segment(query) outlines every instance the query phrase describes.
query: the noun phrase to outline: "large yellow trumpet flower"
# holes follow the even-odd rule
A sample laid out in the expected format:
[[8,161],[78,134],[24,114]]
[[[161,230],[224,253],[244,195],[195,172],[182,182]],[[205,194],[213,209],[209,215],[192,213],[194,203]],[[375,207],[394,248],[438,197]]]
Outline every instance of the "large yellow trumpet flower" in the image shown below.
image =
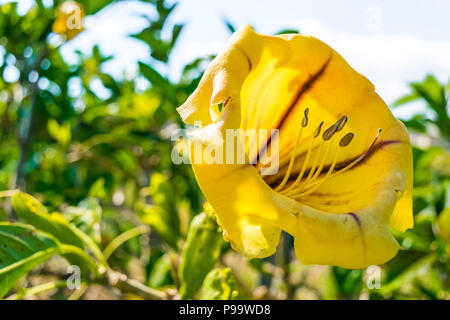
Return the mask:
[[[210,64],[196,90],[178,110],[185,123],[199,126],[190,133],[191,163],[199,185],[217,216],[218,220],[224,231],[224,237],[235,250],[252,257],[265,257],[275,253],[281,229],[293,235],[296,255],[303,264],[325,264],[351,268],[364,268],[369,265],[385,263],[395,255],[400,247],[390,231],[389,226],[401,231],[412,227],[412,153],[408,134],[402,123],[395,118],[369,81],[350,67],[340,55],[327,45],[316,38],[297,35],[266,36],[257,33],[249,26],[243,26],[233,36],[222,53]],[[228,131],[240,129],[239,141],[235,144],[229,138]],[[268,159],[278,159],[278,170],[268,170]],[[245,161],[238,161],[239,156],[227,158],[233,153],[245,152]],[[250,129],[265,133],[244,136]],[[222,156],[227,160],[217,161]]]

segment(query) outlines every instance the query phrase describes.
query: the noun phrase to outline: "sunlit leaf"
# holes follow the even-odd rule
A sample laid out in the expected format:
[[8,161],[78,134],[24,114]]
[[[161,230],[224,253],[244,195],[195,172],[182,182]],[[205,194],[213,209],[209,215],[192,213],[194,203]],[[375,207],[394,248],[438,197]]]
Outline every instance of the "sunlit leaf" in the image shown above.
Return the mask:
[[52,256],[61,252],[61,248],[56,240],[50,236],[43,233],[30,226],[0,222],[0,241],[1,245],[0,250],[0,299],[13,287],[15,283],[32,269]]
[[[19,218],[37,228],[50,234],[64,244],[69,244],[77,247],[83,250],[90,249],[92,252],[101,263],[105,263],[103,256],[94,241],[73,225],[62,215],[55,212],[50,214],[44,206],[36,199],[30,195],[20,192],[11,197],[12,206]],[[84,271],[89,270],[90,266],[85,260],[68,253],[67,258],[72,261],[72,263],[84,268]]]

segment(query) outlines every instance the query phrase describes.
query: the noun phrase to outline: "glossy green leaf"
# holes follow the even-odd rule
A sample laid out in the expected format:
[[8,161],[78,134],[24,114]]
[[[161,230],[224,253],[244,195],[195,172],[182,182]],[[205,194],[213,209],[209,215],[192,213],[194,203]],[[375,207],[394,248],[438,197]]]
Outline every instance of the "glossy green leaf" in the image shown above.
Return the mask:
[[52,237],[39,231],[29,225],[13,224],[4,222],[0,222],[0,299],[13,287],[15,283],[32,269],[52,256],[61,252],[61,248],[58,242]]
[[[12,206],[19,218],[35,227],[52,235],[62,243],[75,246],[83,250],[90,249],[95,256],[102,264],[107,265],[100,250],[91,238],[73,225],[62,215],[56,212],[50,214],[44,206],[36,199],[30,195],[18,191],[12,198]],[[70,254],[66,257],[74,264],[80,265],[83,271],[88,271],[89,265],[84,260]]]
[[83,241],[64,216],[58,213],[48,213],[47,208],[42,205],[37,199],[26,193],[18,192],[11,199],[13,209],[19,218],[39,229],[49,233],[56,237],[60,242],[73,245],[84,249]]

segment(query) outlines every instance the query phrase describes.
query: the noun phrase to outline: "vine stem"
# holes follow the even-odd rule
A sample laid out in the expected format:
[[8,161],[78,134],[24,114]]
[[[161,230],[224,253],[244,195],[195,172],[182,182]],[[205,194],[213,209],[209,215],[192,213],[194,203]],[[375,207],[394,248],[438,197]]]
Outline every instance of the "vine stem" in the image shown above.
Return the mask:
[[5,198],[14,196],[14,195],[19,191],[15,189],[13,190],[6,190],[0,191],[0,198]]
[[146,225],[141,225],[134,228],[128,230],[124,232],[112,240],[107,246],[103,252],[104,260],[108,260],[114,251],[121,245],[125,242],[132,238],[140,235],[145,234],[150,232],[150,228]]
[[136,280],[130,279],[124,274],[111,270],[107,270],[107,276],[108,284],[121,290],[122,292],[133,293],[145,299],[154,300],[162,300],[169,299],[175,296],[176,292],[166,291],[160,291],[149,287]]
[[49,282],[32,287],[23,289],[23,291],[13,294],[6,298],[6,300],[17,300],[44,292],[52,289],[59,288],[66,286],[66,281],[64,280],[59,280],[61,281]]

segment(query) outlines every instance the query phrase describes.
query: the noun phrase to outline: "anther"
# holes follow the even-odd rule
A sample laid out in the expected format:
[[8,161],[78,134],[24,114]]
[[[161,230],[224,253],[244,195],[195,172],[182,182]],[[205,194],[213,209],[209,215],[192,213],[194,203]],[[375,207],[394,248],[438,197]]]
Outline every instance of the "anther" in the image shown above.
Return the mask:
[[308,123],[308,120],[309,108],[306,108],[304,111],[304,118],[302,120],[302,127],[306,127]]
[[321,129],[324,123],[324,121],[321,121],[316,130],[315,129],[314,138],[318,137],[321,131]]
[[329,128],[325,130],[322,136],[323,140],[326,141],[331,139],[333,135],[337,132],[337,128],[336,123],[329,127]]
[[[327,178],[330,178],[342,173],[350,169],[367,157],[370,153],[376,144],[377,141],[382,130],[382,128],[378,129],[377,133],[372,143],[366,151],[361,154],[358,158],[345,167],[329,175]],[[321,182],[315,182],[309,185],[310,187],[314,186],[314,190],[319,183]],[[340,141],[344,140],[344,136]],[[351,140],[352,139],[348,138],[346,139],[350,139],[349,144]],[[352,137],[353,139],[353,134]]]
[[337,128],[336,131],[337,132],[341,131],[344,127],[347,122],[348,118],[345,115],[341,117],[335,124]]
[[346,147],[352,140],[354,136],[355,135],[351,132],[347,133],[343,138],[342,137],[339,143],[340,147]]
[[[341,149],[339,149],[334,157],[330,167],[324,177],[324,178],[319,181],[314,181],[318,178],[318,174],[319,174],[323,167],[323,160],[321,165],[312,178],[309,183],[310,184],[306,183],[303,189],[304,191],[294,197],[299,198],[310,194],[322,185],[330,176],[333,172],[335,168]],[[339,146],[342,147],[346,147],[352,140],[355,135],[351,132],[350,132],[340,139]],[[326,155],[324,158],[325,159]]]

